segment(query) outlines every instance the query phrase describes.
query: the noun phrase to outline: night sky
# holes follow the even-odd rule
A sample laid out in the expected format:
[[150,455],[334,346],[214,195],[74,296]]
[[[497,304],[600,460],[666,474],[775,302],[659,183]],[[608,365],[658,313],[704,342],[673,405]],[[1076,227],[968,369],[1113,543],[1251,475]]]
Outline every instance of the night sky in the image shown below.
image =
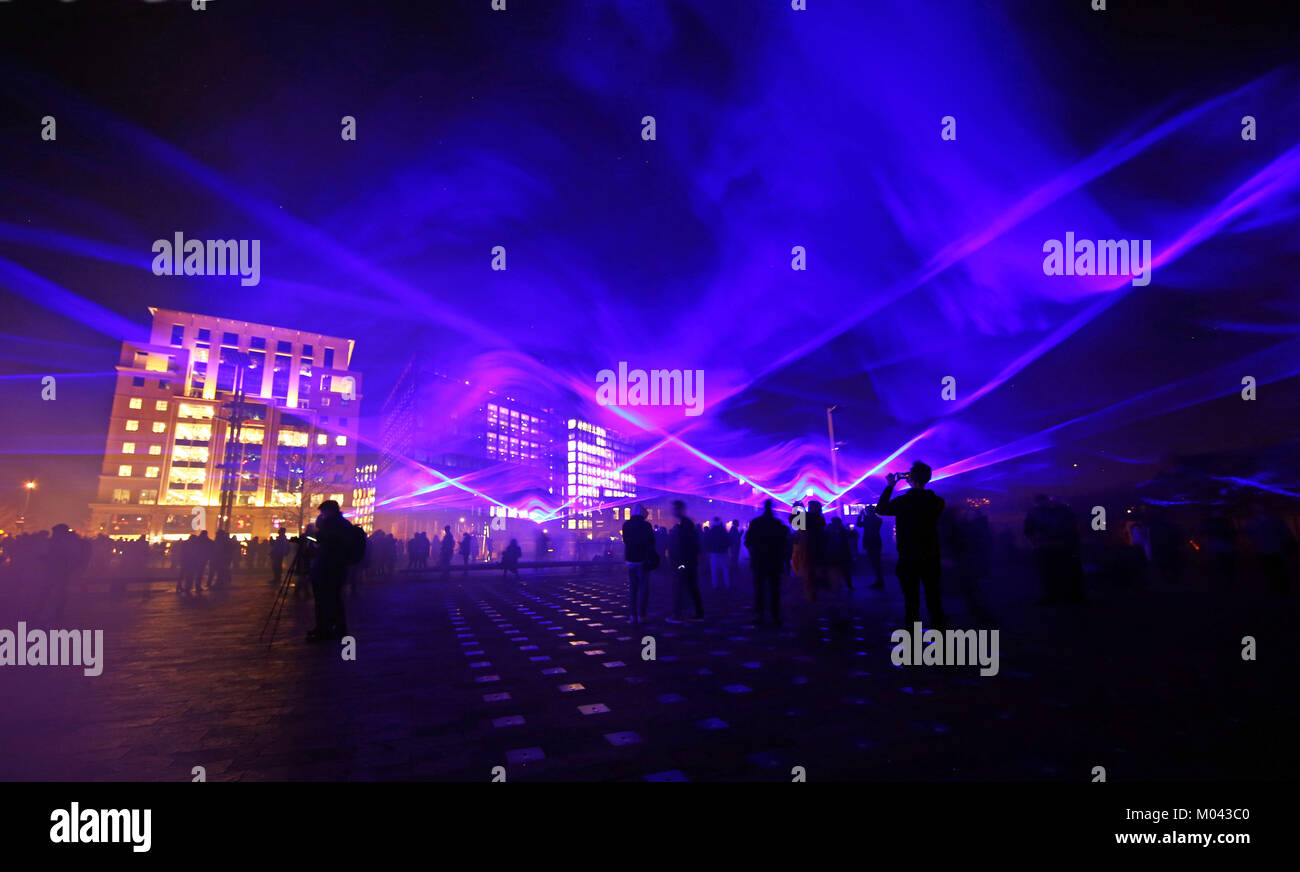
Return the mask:
[[[648,448],[668,433],[680,441],[654,453],[654,472],[671,487],[755,501],[749,486],[718,487],[728,470],[784,498],[830,490],[825,408],[834,405],[842,484],[922,458],[936,469],[940,489],[1006,494],[1130,487],[1174,454],[1256,450],[1300,437],[1300,293],[1296,292],[1300,114],[1295,29],[1263,3],[1118,1],[1095,13],[1086,0],[1005,2],[810,0],[802,13],[783,0],[613,3],[510,0],[504,13],[488,2],[213,2],[201,13],[180,2],[16,2],[0,4],[0,267],[1,331],[0,520],[9,523],[27,477],[42,481],[32,524],[82,519],[101,461],[120,341],[142,337],[152,305],[355,338],[354,367],[365,373],[364,432],[376,436],[379,407],[413,351],[431,352],[445,372],[482,389],[521,387],[559,408],[619,428]],[[628,409],[642,426],[594,404],[595,373],[624,360],[632,367],[704,369],[706,411]],[[262,239],[262,281],[153,276],[151,243],[180,231],[191,237]],[[1087,239],[1152,239],[1156,262],[1151,281],[1044,276],[1042,244],[1070,232]],[[59,377],[57,402],[40,401],[42,375]],[[1258,379],[1259,400],[1240,400],[1242,376]],[[40,140],[44,115],[57,117],[58,141]],[[508,270],[489,269],[494,245],[507,247]],[[340,140],[342,116],[357,118],[357,141]],[[1258,139],[1242,141],[1241,116],[1256,116]],[[808,270],[789,269],[794,245],[807,248]],[[957,118],[957,140],[941,141],[940,118]],[[656,117],[657,140],[641,140],[642,116]],[[956,378],[957,400],[941,399],[943,377]],[[879,491],[870,477],[851,499]]]

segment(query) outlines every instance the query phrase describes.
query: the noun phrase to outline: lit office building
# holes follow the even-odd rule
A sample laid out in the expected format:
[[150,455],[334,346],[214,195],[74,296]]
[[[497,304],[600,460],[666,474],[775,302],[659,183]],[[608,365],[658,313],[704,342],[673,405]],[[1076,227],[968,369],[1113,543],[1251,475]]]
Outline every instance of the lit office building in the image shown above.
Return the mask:
[[97,500],[91,507],[91,530],[117,537],[181,538],[200,528],[212,533],[223,527],[239,538],[266,537],[282,525],[292,534],[315,518],[315,505],[333,498],[351,515],[357,506],[373,508],[373,484],[357,484],[357,442],[361,376],[350,368],[353,340],[234,320],[152,308],[153,323],[148,344],[123,343]]
[[[406,539],[420,531],[439,536],[444,526],[451,526],[456,538],[469,531],[477,546],[490,538],[497,553],[512,536],[531,536],[519,507],[532,502],[549,505],[556,504],[559,436],[560,432],[554,413],[539,402],[464,379],[455,379],[437,370],[428,355],[418,355],[411,361],[383,405],[378,464],[379,490],[384,497],[378,508],[376,525]],[[456,479],[457,485],[448,485],[443,477]]]
[[378,472],[378,457],[369,451],[358,455],[352,498],[352,512],[349,520],[359,525],[369,532],[375,530],[374,521],[376,487]]
[[566,481],[563,493],[566,509],[563,522],[565,529],[596,535],[609,535],[621,521],[631,517],[631,503],[637,496],[636,472],[622,468],[633,455],[631,446],[613,431],[580,419],[569,419],[567,423]]

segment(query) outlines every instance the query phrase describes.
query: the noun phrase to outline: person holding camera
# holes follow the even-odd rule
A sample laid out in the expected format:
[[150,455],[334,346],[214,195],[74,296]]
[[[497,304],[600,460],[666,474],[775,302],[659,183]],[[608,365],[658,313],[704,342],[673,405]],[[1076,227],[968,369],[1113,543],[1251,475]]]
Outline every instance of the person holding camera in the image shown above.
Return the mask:
[[348,635],[341,592],[350,566],[361,562],[365,555],[366,541],[364,532],[350,523],[343,515],[337,500],[325,500],[320,505],[316,523],[315,546],[311,551],[310,579],[315,599],[316,627],[307,634],[308,642],[337,641]]
[[[941,596],[941,568],[938,523],[945,504],[943,499],[925,487],[933,474],[930,466],[917,461],[906,474],[890,473],[876,508],[878,515],[896,517],[896,538],[899,557],[896,571],[905,600],[905,626],[909,628],[920,620],[920,594],[923,585],[929,619],[934,629],[945,629],[946,625]],[[893,496],[894,487],[900,479],[910,483],[910,489],[897,497]]]

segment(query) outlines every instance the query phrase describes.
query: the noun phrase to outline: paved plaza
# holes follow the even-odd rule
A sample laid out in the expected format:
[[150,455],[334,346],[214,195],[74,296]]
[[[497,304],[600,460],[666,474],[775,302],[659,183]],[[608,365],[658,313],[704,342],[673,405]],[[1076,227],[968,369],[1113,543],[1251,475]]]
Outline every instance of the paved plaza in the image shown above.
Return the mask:
[[[753,625],[749,576],[743,568],[730,591],[704,589],[706,620],[677,626],[662,620],[670,600],[667,575],[654,572],[650,624],[630,628],[625,617],[626,579],[612,566],[584,575],[559,570],[505,582],[491,573],[368,581],[346,595],[357,660],[345,662],[337,645],[307,645],[301,639],[311,624],[311,598],[292,593],[273,646],[256,639],[276,590],[261,574],[239,574],[230,589],[185,597],[163,579],[116,594],[97,584],[76,595],[60,627],[104,628],[106,653],[102,677],[84,677],[79,669],[9,668],[0,671],[0,779],[189,780],[198,765],[210,780],[491,780],[501,766],[508,781],[790,781],[801,766],[808,780],[1091,780],[1093,766],[1105,766],[1109,780],[1273,779],[1295,776],[1295,601],[1191,591],[1101,592],[1086,606],[1061,610],[1034,607],[1019,581],[989,591],[1001,638],[999,674],[981,678],[976,667],[899,668],[890,663],[890,633],[901,619],[902,601],[893,582],[884,591],[858,590],[838,614],[826,603],[808,606],[787,580],[783,590],[789,618],[782,630]],[[1259,639],[1259,661],[1243,662],[1237,652],[1246,633]],[[972,626],[959,596],[948,598],[954,627]]]

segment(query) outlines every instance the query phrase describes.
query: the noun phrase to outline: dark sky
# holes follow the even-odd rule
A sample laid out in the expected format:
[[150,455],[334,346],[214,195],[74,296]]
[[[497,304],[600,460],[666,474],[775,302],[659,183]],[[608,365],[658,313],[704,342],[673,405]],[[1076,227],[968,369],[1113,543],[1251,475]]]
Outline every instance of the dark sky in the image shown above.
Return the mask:
[[[1169,454],[1249,449],[1297,438],[1296,181],[1300,135],[1294,23],[1263,4],[1216,2],[1115,3],[1099,14],[1084,0],[989,3],[810,1],[807,13],[778,0],[612,3],[511,0],[500,14],[485,0],[454,2],[214,2],[202,13],[181,2],[0,3],[0,295],[3,317],[0,519],[10,518],[27,476],[41,479],[35,523],[81,516],[100,464],[117,350],[156,305],[355,337],[369,422],[412,352],[431,350],[446,370],[486,385],[517,384],[653,442],[654,437],[592,405],[593,373],[627,359],[632,365],[704,368],[711,401],[700,421],[665,413],[652,419],[722,465],[785,495],[827,482],[825,407],[836,404],[842,483],[857,478],[919,433],[918,455],[954,476],[951,488],[1127,486]],[[1166,257],[1145,289],[1043,277],[1041,244],[1068,231],[1093,238],[1150,238]],[[151,242],[180,230],[196,238],[261,238],[263,283],[249,289],[228,278],[154,277],[148,269]],[[677,447],[658,456],[670,480],[685,488],[719,468]],[[1255,407],[1234,398],[1242,374],[1265,384]],[[40,402],[40,375],[61,375],[56,403]],[[939,141],[939,118],[957,116],[958,141]],[[809,249],[807,273],[788,269],[793,244]],[[958,383],[960,408],[939,398],[941,377]],[[494,244],[508,248],[506,273],[487,269]],[[1243,114],[1258,116],[1258,141],[1239,139]],[[358,141],[340,141],[341,116],[358,118]],[[58,118],[58,141],[40,141],[42,116]],[[641,141],[642,116],[657,117],[658,140]]]

